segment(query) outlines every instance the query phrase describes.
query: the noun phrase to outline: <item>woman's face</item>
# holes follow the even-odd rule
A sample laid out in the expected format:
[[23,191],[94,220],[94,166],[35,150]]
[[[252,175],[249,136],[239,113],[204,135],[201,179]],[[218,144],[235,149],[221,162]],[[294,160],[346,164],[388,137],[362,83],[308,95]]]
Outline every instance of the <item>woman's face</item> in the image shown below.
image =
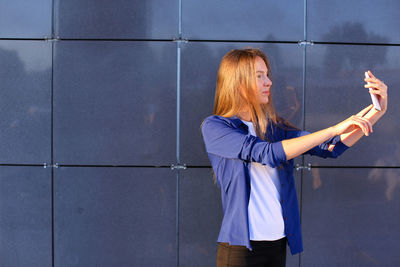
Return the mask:
[[268,69],[264,61],[261,57],[256,57],[255,64],[256,75],[256,79],[258,90],[258,94],[259,100],[261,104],[267,104],[269,99],[270,92],[270,88],[272,84],[271,80],[269,79],[267,75],[268,73]]

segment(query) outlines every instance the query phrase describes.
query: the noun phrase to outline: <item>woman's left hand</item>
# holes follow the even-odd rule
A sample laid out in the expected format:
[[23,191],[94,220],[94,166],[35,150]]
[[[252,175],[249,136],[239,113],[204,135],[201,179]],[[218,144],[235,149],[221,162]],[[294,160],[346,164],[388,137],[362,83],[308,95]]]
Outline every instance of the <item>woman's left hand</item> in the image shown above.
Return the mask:
[[370,78],[365,78],[364,80],[365,82],[369,82],[369,84],[364,85],[365,88],[369,88],[373,90],[368,91],[378,96],[379,103],[381,107],[381,112],[386,112],[388,104],[388,97],[387,90],[388,88],[386,84],[382,81],[378,79],[373,75],[371,71],[368,71]]

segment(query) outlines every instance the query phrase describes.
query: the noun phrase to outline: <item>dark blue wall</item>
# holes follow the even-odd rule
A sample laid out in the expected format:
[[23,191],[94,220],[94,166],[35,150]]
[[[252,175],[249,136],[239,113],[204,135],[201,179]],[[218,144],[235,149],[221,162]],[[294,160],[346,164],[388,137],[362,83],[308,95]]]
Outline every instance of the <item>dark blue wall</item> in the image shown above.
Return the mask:
[[200,123],[212,110],[216,73],[220,59],[230,49],[251,46],[261,48],[271,58],[274,101],[280,114],[299,127],[312,131],[337,123],[370,103],[370,97],[363,85],[363,72],[369,68],[389,86],[389,112],[376,124],[373,135],[364,139],[337,160],[322,160],[311,156],[295,160],[301,166],[311,165],[310,170],[299,168],[295,173],[302,218],[305,251],[300,255],[288,256],[288,266],[399,266],[400,214],[400,110],[400,37],[399,2],[395,0],[376,1],[256,0],[113,0],[0,0],[0,266],[64,267],[81,266],[215,266],[216,241],[222,216],[219,190],[213,182],[211,169],[203,147],[200,131]]

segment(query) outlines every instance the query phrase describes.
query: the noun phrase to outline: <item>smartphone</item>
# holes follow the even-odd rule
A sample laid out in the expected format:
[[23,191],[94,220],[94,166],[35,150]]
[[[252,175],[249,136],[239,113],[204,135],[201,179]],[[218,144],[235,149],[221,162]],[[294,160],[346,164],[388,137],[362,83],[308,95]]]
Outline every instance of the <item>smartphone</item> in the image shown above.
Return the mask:
[[[374,108],[380,111],[381,109],[377,95],[370,93],[372,102],[374,106]],[[369,72],[365,72],[365,78],[370,78],[370,77],[368,73]],[[372,90],[370,87],[369,90]],[[369,81],[368,84],[370,84]]]

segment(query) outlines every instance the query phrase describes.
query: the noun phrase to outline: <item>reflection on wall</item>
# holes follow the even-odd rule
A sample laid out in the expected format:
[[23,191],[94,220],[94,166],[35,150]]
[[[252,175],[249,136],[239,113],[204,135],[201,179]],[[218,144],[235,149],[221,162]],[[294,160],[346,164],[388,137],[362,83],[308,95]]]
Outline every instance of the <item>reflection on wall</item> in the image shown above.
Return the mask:
[[[345,53],[349,51],[337,49],[337,46],[328,46],[324,57],[325,73],[326,76],[338,75],[343,72],[347,71],[351,72],[358,69],[374,69],[378,66],[384,64],[387,60],[387,47],[383,46],[378,49],[372,49],[368,46],[357,46],[357,48],[352,50],[352,53]],[[331,29],[331,31],[324,36],[329,39],[334,38],[340,38],[357,34],[366,43],[386,43],[386,38],[377,34],[368,34],[365,29],[363,24],[346,22]]]
[[69,42],[57,44],[54,78],[55,82],[55,157],[58,162],[96,164],[167,165],[175,159],[176,107],[176,46],[172,43],[112,42]]
[[0,163],[17,163],[21,164],[31,163],[42,164],[50,161],[51,133],[51,60],[51,44],[37,41],[20,41],[2,40],[0,44],[0,106],[1,112],[0,129],[0,147],[2,152],[0,155]]
[[[388,168],[375,168],[370,171],[368,175],[368,180],[375,182],[382,180],[384,180],[386,184],[385,192],[385,196],[388,201],[393,200],[393,194],[400,194],[400,169]],[[389,166],[398,165],[400,162],[400,144],[395,142],[394,147],[394,154],[385,154],[381,155],[379,159],[375,163],[376,166]]]

